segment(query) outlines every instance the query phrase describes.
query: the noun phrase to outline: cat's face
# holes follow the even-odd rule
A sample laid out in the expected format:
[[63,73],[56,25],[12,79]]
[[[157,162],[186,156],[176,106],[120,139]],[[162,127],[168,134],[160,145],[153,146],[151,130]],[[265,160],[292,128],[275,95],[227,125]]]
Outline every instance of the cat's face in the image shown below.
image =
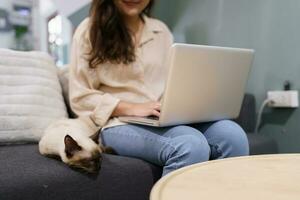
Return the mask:
[[[95,173],[100,169],[102,157],[101,155],[102,151],[99,145],[91,138],[86,138],[85,144],[89,146],[88,147],[80,146],[71,136],[67,135],[66,135],[64,139],[65,147],[65,151],[67,159],[67,163],[70,167],[78,169],[83,170],[90,173]],[[95,140],[98,141],[98,138]]]

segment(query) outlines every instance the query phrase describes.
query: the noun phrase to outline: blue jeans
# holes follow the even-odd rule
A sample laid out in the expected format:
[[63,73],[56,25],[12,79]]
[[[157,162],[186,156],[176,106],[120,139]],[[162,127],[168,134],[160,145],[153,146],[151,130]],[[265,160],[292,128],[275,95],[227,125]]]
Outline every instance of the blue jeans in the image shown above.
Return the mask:
[[111,147],[120,155],[138,158],[163,167],[163,176],[179,168],[193,164],[210,160],[238,156],[244,156],[249,154],[249,147],[247,138],[245,133],[239,125],[232,121],[227,120],[223,120],[212,123],[205,123],[189,125],[184,125],[162,128],[137,125],[125,125],[108,128],[102,131],[101,135],[103,145]]

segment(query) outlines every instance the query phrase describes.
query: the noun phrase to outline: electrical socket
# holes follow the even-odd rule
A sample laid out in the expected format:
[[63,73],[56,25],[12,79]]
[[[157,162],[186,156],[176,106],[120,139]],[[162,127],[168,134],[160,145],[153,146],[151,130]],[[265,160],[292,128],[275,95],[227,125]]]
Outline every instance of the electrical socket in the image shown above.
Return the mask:
[[267,96],[268,94],[268,99],[272,101],[267,105],[270,107],[274,107],[291,108],[295,108],[299,107],[298,93],[299,92],[294,90],[290,90],[288,91],[268,91]]

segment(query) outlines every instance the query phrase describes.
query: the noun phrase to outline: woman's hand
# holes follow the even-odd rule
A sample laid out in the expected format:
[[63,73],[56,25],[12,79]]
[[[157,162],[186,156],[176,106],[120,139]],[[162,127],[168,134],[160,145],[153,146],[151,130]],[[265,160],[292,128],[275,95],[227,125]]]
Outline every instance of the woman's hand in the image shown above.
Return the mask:
[[113,113],[112,112],[112,117],[125,116],[135,116],[144,117],[151,116],[151,115],[159,117],[160,115],[160,111],[161,105],[159,102],[155,102],[139,103],[130,103],[121,101],[117,106]]
[[151,115],[159,117],[160,115],[160,110],[161,104],[158,102],[147,102],[149,103],[133,104],[133,105],[130,112],[132,116],[137,116],[144,117],[151,116]]

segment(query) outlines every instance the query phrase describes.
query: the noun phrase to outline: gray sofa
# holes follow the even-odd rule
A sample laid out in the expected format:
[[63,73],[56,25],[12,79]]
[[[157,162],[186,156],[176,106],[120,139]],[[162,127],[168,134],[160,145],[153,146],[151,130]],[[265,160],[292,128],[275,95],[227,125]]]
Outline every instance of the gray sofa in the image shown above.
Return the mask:
[[[149,198],[150,191],[153,185],[161,177],[161,168],[141,160],[137,159],[111,155],[104,155],[101,171],[96,175],[89,175],[80,173],[69,168],[60,161],[43,157],[38,152],[38,147],[35,143],[26,145],[0,146],[0,200],[17,200],[22,199],[39,200],[37,199],[46,200],[50,199],[61,200],[84,200],[94,199],[107,200],[116,200],[120,199],[125,200],[145,200]],[[277,147],[275,141],[260,135],[253,134],[255,122],[255,98],[251,95],[246,95],[243,104],[240,117],[236,120],[248,133],[251,154],[277,153]]]
[[256,117],[256,111],[255,113],[256,103],[255,98],[254,96],[250,94],[246,94],[243,101],[239,117],[235,120],[245,131],[247,135],[249,142],[250,151],[250,155],[269,154],[274,154],[278,153],[278,147],[276,141],[264,135],[260,134],[254,133],[255,129]]

